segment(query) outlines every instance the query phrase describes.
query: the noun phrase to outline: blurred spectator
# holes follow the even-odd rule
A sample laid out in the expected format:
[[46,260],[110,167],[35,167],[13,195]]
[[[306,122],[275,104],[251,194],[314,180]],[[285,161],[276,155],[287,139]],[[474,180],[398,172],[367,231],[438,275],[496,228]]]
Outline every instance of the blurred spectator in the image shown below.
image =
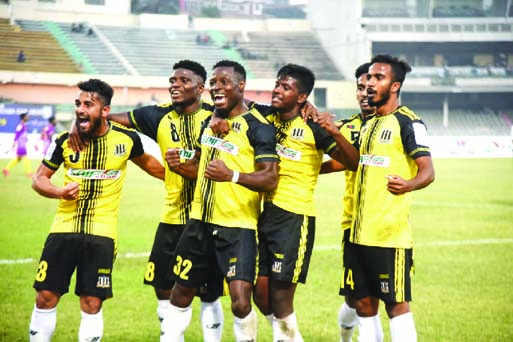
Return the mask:
[[194,28],[194,17],[190,14],[189,13],[188,20],[188,25],[189,29],[193,30]]
[[92,28],[90,26],[87,31],[87,36],[94,36],[94,32]]
[[199,45],[208,45],[210,42],[210,36],[206,33],[201,33],[196,36],[196,43]]
[[20,50],[17,57],[17,62],[22,63],[26,61],[26,56],[23,50]]

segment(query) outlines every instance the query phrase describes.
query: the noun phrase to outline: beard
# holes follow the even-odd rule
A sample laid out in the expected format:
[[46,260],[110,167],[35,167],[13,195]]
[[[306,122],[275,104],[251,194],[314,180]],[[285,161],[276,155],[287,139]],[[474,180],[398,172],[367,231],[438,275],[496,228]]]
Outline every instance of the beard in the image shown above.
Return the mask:
[[223,108],[216,108],[215,111],[215,116],[222,119],[227,119],[229,114],[229,111],[227,109]]
[[381,100],[375,101],[374,99],[377,94],[376,92],[375,95],[373,98],[368,98],[368,103],[370,107],[374,107],[379,108],[386,104],[390,98],[390,88],[385,92],[383,94]]
[[91,121],[91,124],[89,130],[84,130],[80,127],[79,122],[80,121],[76,121],[76,124],[77,130],[80,136],[85,138],[88,139],[92,138],[97,135],[95,133],[101,128],[102,124],[102,119],[100,118],[96,118]]

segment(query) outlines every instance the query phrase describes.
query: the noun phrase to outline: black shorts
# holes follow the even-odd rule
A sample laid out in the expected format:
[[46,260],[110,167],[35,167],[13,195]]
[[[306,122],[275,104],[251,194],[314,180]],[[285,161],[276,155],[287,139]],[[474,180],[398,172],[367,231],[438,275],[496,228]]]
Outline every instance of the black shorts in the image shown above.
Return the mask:
[[230,228],[191,219],[185,228],[176,251],[176,260],[171,272],[176,282],[191,288],[202,287],[212,275],[218,274],[225,277],[228,283],[233,280],[243,280],[254,284],[256,277],[256,265],[258,254],[256,236],[256,231],[242,228]]
[[47,238],[42,253],[33,287],[37,290],[47,290],[63,294],[68,292],[71,277],[76,268],[76,281],[75,294],[96,297],[103,299],[112,298],[112,271],[116,253],[115,241],[111,238],[87,234],[71,233],[51,233]]
[[[171,290],[175,283],[174,278],[171,274],[171,269],[174,264],[175,258],[175,250],[186,225],[173,225],[160,222],[156,232],[152,250],[148,261],[144,279],[144,283],[160,290]],[[216,273],[207,279],[205,283],[199,287],[197,294],[202,301],[211,302],[217,299],[224,291],[224,279],[220,273]]]
[[339,294],[343,296],[344,280],[345,267],[344,260],[344,254],[348,252],[346,247],[349,242],[350,233],[351,229],[344,229],[343,232],[343,237],[341,242],[342,270],[342,275],[341,277]]
[[175,258],[175,250],[184,229],[185,225],[173,225],[160,222],[156,232],[152,248],[148,261],[144,277],[144,284],[150,285],[159,290],[171,290],[174,284],[174,280],[170,277],[169,270]]
[[359,245],[348,242],[346,245],[346,253],[344,253],[344,273],[340,291],[340,295],[350,295],[358,299],[370,296],[376,297],[382,300],[386,303],[399,303],[411,301],[411,275],[413,272],[413,250],[401,248],[388,248]]
[[259,255],[259,276],[268,276],[274,279],[296,283],[305,283],[312,253],[315,236],[315,217],[296,214],[282,209],[271,203],[266,203],[263,212],[259,218],[258,227]]

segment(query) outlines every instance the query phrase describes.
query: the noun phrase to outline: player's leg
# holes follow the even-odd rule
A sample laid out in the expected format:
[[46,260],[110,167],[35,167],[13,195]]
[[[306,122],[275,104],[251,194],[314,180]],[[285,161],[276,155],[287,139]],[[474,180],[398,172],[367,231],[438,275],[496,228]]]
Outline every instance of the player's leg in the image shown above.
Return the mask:
[[170,265],[174,264],[174,253],[184,227],[184,225],[173,225],[160,222],[156,231],[151,251],[146,268],[144,279],[144,284],[153,286],[157,300],[157,316],[161,324],[164,313],[169,307],[171,290],[174,284],[173,280],[170,273]]
[[[356,298],[350,295],[345,295],[344,301],[339,310],[338,315],[338,323],[340,330],[341,342],[348,342],[352,341],[352,338],[355,328],[358,324],[358,319],[356,311]],[[340,295],[343,295],[343,287],[345,282],[346,276],[344,259],[344,255],[348,253],[347,243],[349,242],[350,229],[344,229],[343,236],[341,243],[342,259],[342,271],[341,288],[339,292]]]
[[172,273],[175,283],[171,292],[169,309],[164,312],[163,320],[161,326],[161,341],[179,341],[183,339],[183,335],[190,323],[192,315],[191,305],[198,288],[207,281],[211,261],[216,259],[213,254],[212,231],[209,226],[197,220],[191,219],[185,227],[175,252],[176,256],[175,261],[172,265]]
[[390,260],[394,260],[392,277],[390,281],[391,285],[391,292],[395,295],[384,298],[387,313],[390,320],[390,329],[392,342],[413,341],[417,341],[417,336],[413,316],[410,310],[409,302],[411,301],[411,275],[413,272],[413,249],[398,249],[390,249]]
[[265,210],[269,213],[267,221],[260,228],[260,232],[265,232],[268,244],[271,301],[273,314],[273,330],[274,340],[295,341],[303,341],[298,326],[293,304],[297,284],[306,282],[315,236],[315,218],[286,211],[272,204],[267,204]]
[[268,241],[266,233],[261,227],[265,227],[268,220],[269,212],[266,210],[260,215],[258,223],[258,229],[257,233],[258,237],[258,248],[259,252],[258,261],[258,275],[253,294],[253,300],[258,309],[265,317],[272,327],[273,321],[273,316],[269,284],[270,262],[268,246]]
[[23,160],[23,166],[25,173],[26,176],[31,177],[32,175],[31,161],[30,160],[27,155],[22,158]]
[[13,167],[19,162],[19,158],[18,157],[14,157],[16,158],[11,159],[11,161],[7,164],[3,170],[3,174],[6,176],[8,176],[11,169]]
[[101,236],[87,235],[84,237],[85,242],[81,249],[77,267],[76,283],[75,294],[80,297],[81,321],[79,329],[79,341],[100,341],[103,335],[104,327],[102,305],[104,300],[112,297],[112,274],[115,257],[116,243],[113,239]]
[[229,290],[223,274],[216,264],[209,276],[208,280],[204,286],[200,287],[197,293],[201,300],[200,318],[203,332],[203,336],[204,342],[220,342],[222,339],[222,335],[224,324],[224,316],[223,309],[221,304],[220,297],[228,294]]
[[57,305],[61,296],[68,292],[69,285],[71,277],[75,268],[74,258],[73,256],[77,247],[77,240],[70,238],[70,234],[50,234],[46,240],[44,246],[33,286],[37,291],[34,309],[33,310],[29,327],[29,341],[50,341],[56,326],[57,309]]
[[228,282],[231,301],[231,310],[234,316],[234,330],[236,341],[256,341],[257,331],[257,319],[256,312],[252,309],[251,298],[256,277],[258,252],[256,232],[255,230],[240,228],[227,228],[216,226],[217,233],[214,237],[216,252],[216,256],[221,272],[226,275],[226,281]]

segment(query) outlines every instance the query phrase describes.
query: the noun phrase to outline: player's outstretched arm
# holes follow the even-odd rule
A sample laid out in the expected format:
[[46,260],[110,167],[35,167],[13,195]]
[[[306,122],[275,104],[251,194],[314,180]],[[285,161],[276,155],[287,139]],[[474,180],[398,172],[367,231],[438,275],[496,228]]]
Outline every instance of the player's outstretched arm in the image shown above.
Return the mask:
[[129,119],[129,114],[128,112],[116,113],[111,113],[109,112],[107,116],[107,120],[116,122],[117,123],[129,128],[134,128],[130,120]]
[[278,171],[277,162],[261,162],[256,164],[257,171],[250,173],[241,173],[236,170],[230,170],[222,160],[212,160],[206,168],[205,175],[206,178],[221,182],[231,181],[239,184],[253,191],[260,192],[268,192],[274,190],[278,183]]
[[154,157],[148,153],[144,153],[144,154],[138,157],[131,159],[134,163],[147,173],[152,176],[159,179],[164,180],[165,176],[165,170],[162,164]]
[[331,159],[326,161],[321,164],[321,168],[319,174],[325,174],[342,171],[346,170],[345,166],[339,162],[333,159]]
[[32,188],[38,193],[42,196],[49,198],[64,199],[69,200],[73,200],[77,198],[79,193],[79,185],[75,182],[71,182],[67,184],[61,188],[56,186],[51,183],[51,178],[55,172],[41,163],[33,177]]

